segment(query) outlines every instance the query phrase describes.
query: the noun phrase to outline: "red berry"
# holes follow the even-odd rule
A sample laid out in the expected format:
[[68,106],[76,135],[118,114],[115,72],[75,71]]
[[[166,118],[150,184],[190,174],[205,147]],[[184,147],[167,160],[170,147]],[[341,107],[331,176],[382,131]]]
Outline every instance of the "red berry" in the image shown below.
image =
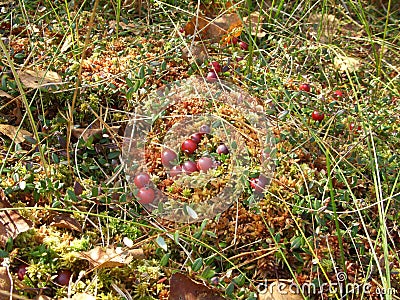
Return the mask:
[[199,159],[197,163],[197,168],[201,171],[207,172],[208,170],[214,166],[213,160],[211,158],[207,157],[203,157]]
[[356,129],[356,124],[354,123],[350,123],[349,127],[350,131],[354,131],[356,132],[361,131],[361,127],[359,124]]
[[139,198],[138,202],[141,204],[149,204],[153,201],[155,197],[155,193],[153,189],[151,188],[145,187],[141,187],[143,188],[140,188],[138,193],[137,196]]
[[135,176],[134,181],[135,185],[139,188],[141,188],[149,184],[150,182],[150,176],[146,173],[139,173],[139,174]]
[[184,28],[182,26],[179,30],[180,33],[184,34],[185,32]]
[[300,83],[299,89],[300,91],[304,91],[308,93],[311,91],[311,88],[309,84],[305,83],[301,84]]
[[180,165],[176,165],[178,166],[175,166],[171,169],[169,173],[172,178],[178,177],[182,172],[182,167]]
[[185,140],[182,144],[181,149],[184,153],[190,154],[194,153],[197,148],[197,143],[191,139],[187,139],[189,140]]
[[235,45],[236,44],[238,43],[239,39],[237,37],[233,36],[231,39],[231,44]]
[[60,285],[63,286],[68,286],[70,281],[71,275],[72,275],[71,271],[67,270],[60,270],[61,271],[58,271],[56,279],[55,277],[55,282]]
[[218,63],[220,62],[214,61],[210,63],[211,68],[216,72],[214,73],[218,73],[221,72],[221,65]]
[[202,139],[203,133],[196,133],[192,135],[191,138],[196,144],[200,143],[201,139]]
[[198,171],[196,163],[192,161],[187,161],[183,163],[182,168],[184,172],[188,175],[194,172]]
[[211,130],[210,126],[209,126],[205,124],[203,125],[199,128],[199,133],[204,134],[208,134],[212,131]]
[[19,265],[17,271],[17,275],[19,280],[23,280],[27,270],[26,269],[28,266],[25,264],[21,264],[23,265]]
[[239,46],[240,46],[242,50],[247,51],[248,49],[248,44],[246,42],[242,41],[241,41],[239,42]]
[[256,178],[252,178],[250,181],[250,184],[252,188],[253,189],[257,192],[262,193],[264,190],[267,183],[267,179],[264,175],[260,175],[260,176]]
[[206,79],[207,79],[208,82],[213,82],[217,81],[218,78],[215,72],[216,71],[210,71],[207,75]]
[[229,153],[229,149],[227,148],[225,144],[222,144],[218,146],[216,150],[218,154],[227,154]]
[[344,95],[342,91],[340,90],[336,90],[335,92],[334,90],[333,97],[336,98],[342,98]]
[[236,57],[236,61],[239,62],[243,60],[245,58],[241,56],[240,57]]
[[162,153],[161,158],[162,164],[166,167],[170,167],[172,166],[174,161],[176,161],[177,157],[177,154],[173,151],[169,149],[164,149]]
[[324,113],[320,112],[316,110],[314,111],[313,112],[311,116],[313,120],[321,122],[324,118]]

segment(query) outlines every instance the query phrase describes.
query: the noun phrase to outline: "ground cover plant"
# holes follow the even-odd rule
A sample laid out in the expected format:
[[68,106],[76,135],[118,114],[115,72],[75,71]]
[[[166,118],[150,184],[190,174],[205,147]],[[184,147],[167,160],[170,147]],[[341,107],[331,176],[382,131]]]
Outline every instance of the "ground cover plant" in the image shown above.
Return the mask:
[[400,4],[396,1],[349,0],[169,1],[35,1],[18,0],[0,2],[1,23],[0,156],[0,298],[34,298],[167,299],[267,299],[272,296],[314,299],[396,299],[400,297],[399,161],[400,100]]

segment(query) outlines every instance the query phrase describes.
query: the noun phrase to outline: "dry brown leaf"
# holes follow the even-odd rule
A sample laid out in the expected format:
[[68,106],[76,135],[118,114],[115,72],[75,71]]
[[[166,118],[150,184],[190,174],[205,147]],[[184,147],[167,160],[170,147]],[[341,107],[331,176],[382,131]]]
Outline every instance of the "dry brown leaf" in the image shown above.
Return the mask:
[[18,72],[19,77],[24,86],[31,88],[49,87],[52,85],[57,85],[62,83],[62,79],[60,75],[57,73],[53,71],[33,70],[26,70]]
[[9,294],[11,291],[11,281],[6,267],[0,267],[0,291],[2,291],[5,293],[0,293],[0,300],[9,300],[10,298]]
[[338,54],[334,59],[334,64],[335,68],[339,70],[344,72],[346,71],[350,72],[354,72],[358,70],[360,68],[361,64],[360,60],[358,58],[350,57]]
[[250,33],[253,35],[257,36],[259,38],[265,37],[267,33],[266,31],[262,29],[262,23],[264,20],[263,16],[258,12],[254,12],[250,14],[250,15],[243,18],[243,23],[250,29]]
[[87,260],[93,267],[98,268],[111,268],[125,265],[130,263],[134,259],[140,259],[144,258],[144,253],[142,249],[135,249],[123,250],[120,248],[115,249],[113,248],[105,248],[98,246],[93,249],[89,251],[81,252],[77,253],[77,257]]
[[52,298],[45,295],[39,295],[34,298],[36,300],[52,300]]
[[210,40],[212,42],[220,42],[222,39],[232,35],[235,36],[239,36],[241,32],[242,26],[242,22],[239,16],[235,13],[230,13],[214,19],[207,18],[203,15],[195,16],[187,23],[184,29],[186,34],[192,35],[196,34],[196,39],[206,40]]
[[303,298],[300,292],[298,292],[298,294],[296,289],[291,288],[291,285],[286,282],[290,282],[290,280],[289,280],[283,282],[275,281],[275,282],[268,284],[268,286],[262,291],[258,294],[258,300],[302,300]]
[[10,237],[14,239],[21,233],[27,231],[33,227],[33,223],[29,220],[26,219],[19,214],[18,211],[13,210],[11,205],[7,199],[2,189],[0,189],[0,208],[11,208],[8,210],[0,211],[0,247],[4,247],[7,241]]
[[[92,136],[99,135],[101,138],[102,132],[103,134],[103,129],[99,128],[73,128],[71,132],[74,137],[78,139],[81,138],[85,141],[86,141]],[[112,134],[115,134],[119,132],[120,126],[114,126],[110,127]]]
[[182,53],[182,58],[187,61],[191,62],[191,63],[196,61],[196,62],[200,64],[204,62],[209,58],[207,49],[203,43],[201,42],[194,42],[187,48],[183,48]]
[[169,300],[223,300],[224,298],[220,296],[220,293],[215,289],[210,288],[203,284],[194,281],[188,277],[180,273],[176,273],[171,276],[170,281],[170,289]]
[[18,127],[6,124],[0,124],[0,133],[7,136],[11,139],[14,139],[15,137],[15,142],[17,143],[21,143],[25,141],[24,135],[25,136],[33,137],[31,136],[33,135],[29,132],[23,129],[20,129],[18,132]]
[[13,99],[14,97],[7,93],[2,90],[0,90],[0,97],[8,98],[9,99]]
[[96,297],[92,295],[84,293],[78,293],[71,297],[73,298],[70,299],[75,300],[96,300]]
[[330,43],[339,30],[340,22],[341,21],[331,14],[312,14],[309,18],[309,31],[315,38],[319,37],[319,42],[324,43]]
[[63,228],[73,230],[80,232],[82,232],[82,227],[80,223],[77,220],[66,213],[57,213],[52,217],[52,221],[50,225],[60,228]]

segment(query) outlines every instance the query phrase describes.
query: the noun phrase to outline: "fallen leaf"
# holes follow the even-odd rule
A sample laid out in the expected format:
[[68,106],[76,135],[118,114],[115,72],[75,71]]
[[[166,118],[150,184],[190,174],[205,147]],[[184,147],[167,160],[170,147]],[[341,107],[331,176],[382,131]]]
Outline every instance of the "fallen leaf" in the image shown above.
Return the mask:
[[258,12],[254,12],[250,14],[250,15],[243,18],[243,22],[250,30],[251,35],[255,35],[259,38],[265,37],[267,33],[266,31],[262,29],[262,23],[264,20],[263,16]]
[[8,300],[10,299],[11,285],[11,281],[6,267],[0,267],[0,291],[4,292],[2,293],[0,293],[0,300]]
[[[146,27],[144,27],[134,23],[127,23],[127,24],[121,21],[119,23],[119,27],[124,30],[130,31],[132,33],[136,35],[139,35],[146,31]],[[110,20],[109,23],[110,28],[115,30],[116,26],[116,21],[114,20]]]
[[98,246],[93,249],[89,251],[81,252],[77,253],[77,257],[87,260],[93,267],[98,268],[111,268],[125,265],[130,263],[134,259],[140,259],[144,258],[144,253],[142,249],[134,249],[124,250],[121,248],[105,248]]
[[194,42],[188,47],[183,48],[182,53],[182,58],[187,61],[191,62],[196,62],[200,64],[204,63],[209,57],[207,48],[206,47],[202,42]]
[[19,214],[18,211],[13,210],[11,205],[7,199],[2,189],[0,189],[0,208],[11,208],[7,210],[0,211],[0,247],[3,248],[6,244],[8,238],[16,238],[19,234],[28,230],[33,227],[33,223],[29,220],[26,219]]
[[58,85],[62,83],[62,79],[60,75],[57,73],[53,71],[33,70],[28,70],[30,69],[18,72],[19,77],[24,86],[28,87],[29,88],[34,88],[48,87]]
[[319,38],[319,42],[324,43],[331,43],[333,39],[337,34],[339,30],[340,22],[341,21],[331,14],[311,14],[309,18],[309,22],[308,27],[309,31],[316,39]]
[[18,130],[18,127],[6,124],[0,124],[0,133],[9,137],[10,139],[14,139],[15,137],[15,142],[17,143],[21,143],[25,141],[26,140],[25,136],[32,137],[32,134],[29,132],[23,129]]
[[71,297],[73,298],[70,299],[75,300],[96,300],[96,297],[92,295],[84,293],[78,293]]
[[61,53],[63,53],[67,51],[72,45],[73,44],[73,40],[71,35],[68,35],[65,39],[65,40],[60,50]]
[[215,289],[210,288],[203,284],[194,281],[188,277],[180,273],[176,273],[171,276],[170,281],[170,289],[169,300],[223,300],[224,298],[220,296],[220,293]]
[[[103,133],[103,129],[99,128],[74,128],[71,130],[72,136],[73,136],[78,139],[81,138],[85,141],[87,141],[91,136],[95,136],[97,135],[101,137]],[[120,126],[114,126],[110,127],[112,134],[114,134],[118,133]]]
[[238,36],[241,34],[242,26],[242,22],[239,16],[235,13],[230,13],[217,18],[208,18],[202,15],[195,16],[188,22],[184,28],[185,34],[194,35],[195,33],[196,39],[206,40],[210,40],[212,42],[219,42],[229,36]]
[[14,97],[7,93],[2,90],[0,90],[0,97],[4,97],[9,99],[13,99]]
[[334,64],[335,68],[339,70],[344,72],[346,71],[350,72],[354,72],[358,70],[360,68],[361,64],[360,60],[356,58],[346,56],[339,54],[334,58]]
[[52,216],[52,221],[50,224],[51,226],[55,226],[55,227],[68,229],[73,230],[80,232],[82,232],[82,227],[80,223],[77,220],[66,213],[57,213]]
[[269,284],[263,290],[259,292],[258,296],[258,300],[302,300],[303,298],[300,292],[297,292],[297,289],[292,288],[291,285],[285,282],[277,281],[274,282]]

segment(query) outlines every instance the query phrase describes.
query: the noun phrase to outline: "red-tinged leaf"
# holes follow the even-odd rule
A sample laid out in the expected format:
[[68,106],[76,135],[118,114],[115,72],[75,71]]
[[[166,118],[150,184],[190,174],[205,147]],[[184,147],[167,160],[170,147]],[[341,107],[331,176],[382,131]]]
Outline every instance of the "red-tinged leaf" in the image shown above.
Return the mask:
[[0,211],[0,247],[3,248],[6,244],[7,241],[10,237],[14,239],[21,233],[26,231],[32,228],[33,224],[30,220],[26,219],[19,214],[17,210],[13,210],[12,206],[7,199],[2,189],[0,189],[0,208],[2,209],[6,208],[7,210]]
[[223,300],[224,298],[220,296],[218,290],[210,288],[203,284],[194,281],[188,277],[180,273],[176,273],[171,276],[170,281],[170,291],[169,300]]

